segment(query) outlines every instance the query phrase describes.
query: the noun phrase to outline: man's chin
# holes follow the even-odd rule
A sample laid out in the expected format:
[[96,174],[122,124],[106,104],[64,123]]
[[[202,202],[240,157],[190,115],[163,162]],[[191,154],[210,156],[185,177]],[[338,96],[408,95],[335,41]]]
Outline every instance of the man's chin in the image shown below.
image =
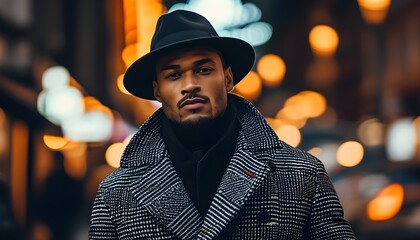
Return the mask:
[[213,122],[213,120],[211,117],[203,116],[196,116],[191,118],[183,120],[179,124],[182,128],[191,129],[197,128],[210,127]]

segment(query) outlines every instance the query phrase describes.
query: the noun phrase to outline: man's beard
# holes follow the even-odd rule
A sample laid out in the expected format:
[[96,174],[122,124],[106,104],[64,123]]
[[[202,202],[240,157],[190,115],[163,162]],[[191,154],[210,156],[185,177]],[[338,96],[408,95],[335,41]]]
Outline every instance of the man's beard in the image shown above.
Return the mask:
[[214,119],[210,117],[199,117],[198,119],[192,120],[188,120],[181,122],[179,122],[177,123],[180,130],[191,131],[197,131],[202,132],[202,131],[207,129],[210,130],[214,122]]

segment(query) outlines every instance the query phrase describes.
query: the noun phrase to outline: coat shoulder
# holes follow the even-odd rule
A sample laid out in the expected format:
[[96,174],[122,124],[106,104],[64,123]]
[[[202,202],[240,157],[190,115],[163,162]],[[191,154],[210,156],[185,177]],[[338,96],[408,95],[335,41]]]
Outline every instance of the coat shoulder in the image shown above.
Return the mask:
[[140,178],[147,170],[147,166],[140,166],[133,168],[122,168],[120,167],[116,169],[104,178],[99,185],[99,190],[106,196],[118,198],[122,196],[119,196],[128,188],[132,185],[133,182]]
[[273,160],[277,166],[279,166],[280,170],[286,171],[289,170],[302,171],[312,175],[316,174],[320,169],[324,169],[323,163],[317,158],[307,152],[302,150],[298,148],[295,148],[283,142],[283,147],[277,150],[275,155],[273,156]]

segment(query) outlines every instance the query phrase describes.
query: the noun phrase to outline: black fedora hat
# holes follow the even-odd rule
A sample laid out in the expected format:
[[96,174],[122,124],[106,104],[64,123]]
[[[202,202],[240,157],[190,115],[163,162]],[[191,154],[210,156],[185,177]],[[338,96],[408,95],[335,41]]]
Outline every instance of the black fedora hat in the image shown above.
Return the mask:
[[253,47],[245,41],[236,38],[226,37],[219,37],[216,31],[207,19],[195,12],[180,10],[175,11],[162,15],[158,20],[155,32],[151,42],[151,51],[135,61],[127,70],[123,80],[125,88],[132,94],[138,97],[146,99],[154,100],[152,80],[155,80],[155,68],[157,60],[165,54],[172,51],[195,46],[204,47],[208,47],[216,50],[222,55],[227,66],[232,68],[234,84],[236,84],[243,79],[253,66],[255,59],[255,53]]

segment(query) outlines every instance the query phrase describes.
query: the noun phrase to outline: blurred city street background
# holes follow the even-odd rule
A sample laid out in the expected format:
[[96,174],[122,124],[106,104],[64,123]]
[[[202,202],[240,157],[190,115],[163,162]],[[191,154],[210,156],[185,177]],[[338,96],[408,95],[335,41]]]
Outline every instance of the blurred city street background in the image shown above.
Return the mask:
[[253,69],[233,92],[244,97],[257,107],[282,140],[314,155],[324,163],[342,203],[345,215],[360,240],[420,239],[420,1],[416,0],[194,0],[105,0],[101,1],[71,0],[0,0],[0,240],[74,240],[87,239],[92,204],[100,181],[119,166],[119,159],[132,134],[160,105],[157,101],[142,100],[130,95],[122,86],[122,77],[128,65],[147,52],[157,19],[162,14],[179,8],[195,11],[207,17],[217,29],[219,35],[243,38],[255,47],[257,58]]

